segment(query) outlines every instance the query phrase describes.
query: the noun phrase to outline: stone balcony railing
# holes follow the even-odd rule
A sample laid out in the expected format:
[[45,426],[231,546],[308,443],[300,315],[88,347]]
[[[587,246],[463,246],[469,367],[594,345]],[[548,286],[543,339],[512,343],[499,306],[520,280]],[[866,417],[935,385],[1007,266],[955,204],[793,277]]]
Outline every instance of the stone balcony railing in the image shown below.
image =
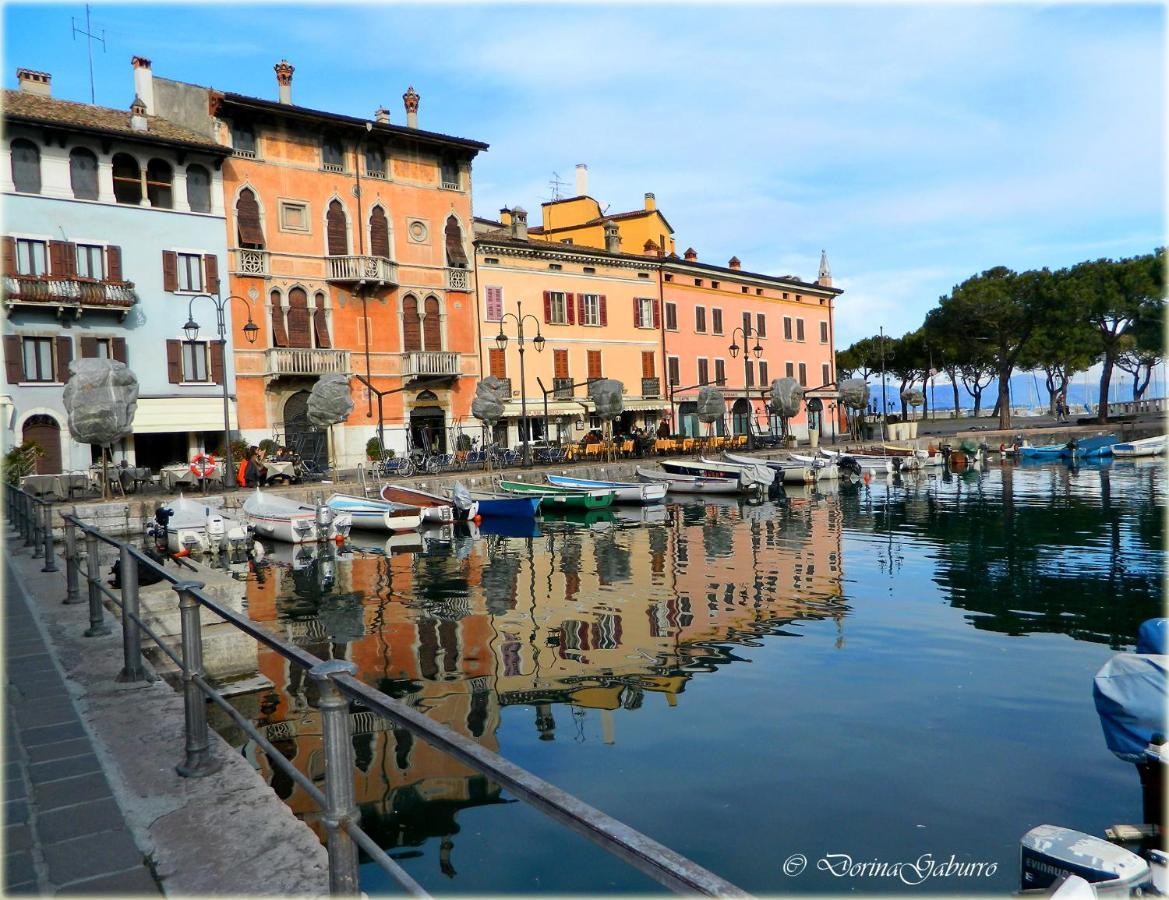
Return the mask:
[[402,365],[402,377],[430,376],[458,376],[460,372],[460,353],[447,351],[416,351],[403,354]]
[[643,377],[641,380],[641,393],[643,398],[657,398],[662,396],[660,379],[656,377],[650,378]]
[[256,277],[266,277],[270,275],[269,252],[265,250],[239,248],[231,250],[231,272],[242,275]]
[[369,283],[381,286],[398,285],[397,264],[383,257],[350,255],[327,257],[328,268],[327,281],[339,283]]
[[451,268],[446,269],[447,277],[446,275],[447,288],[451,290],[466,291],[470,290],[470,278],[469,271],[465,269]]
[[553,378],[553,389],[552,394],[554,399],[558,400],[563,399],[571,399],[574,395],[573,380],[570,378]]
[[266,351],[266,376],[295,375],[314,376],[324,374],[351,374],[350,361],[350,354],[349,350],[302,348],[271,348]]
[[4,277],[4,299],[6,303],[34,304],[74,309],[79,315],[82,309],[109,309],[124,314],[140,301],[131,282],[96,281],[79,279],[64,279],[42,276],[9,275]]

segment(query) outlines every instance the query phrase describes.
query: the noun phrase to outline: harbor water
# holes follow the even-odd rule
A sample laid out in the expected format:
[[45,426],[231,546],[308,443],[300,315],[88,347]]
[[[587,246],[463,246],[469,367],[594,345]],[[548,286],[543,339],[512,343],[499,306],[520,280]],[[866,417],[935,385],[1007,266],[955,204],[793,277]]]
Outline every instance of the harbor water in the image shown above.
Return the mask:
[[[355,534],[352,553],[329,547],[273,547],[269,564],[248,575],[246,601],[250,616],[320,657],[352,660],[359,677],[754,893],[1009,893],[1018,885],[1018,839],[1035,824],[1053,823],[1096,834],[1114,823],[1140,821],[1142,796],[1135,768],[1108,753],[1092,698],[1092,677],[1115,651],[1132,648],[1140,622],[1161,613],[1166,466],[1153,460],[1092,466],[1028,465],[788,490],[761,501],[705,498],[572,518],[393,538]],[[351,712],[361,825],[427,889],[441,894],[659,891],[652,882],[421,741],[356,707]],[[239,703],[294,765],[320,783],[324,761],[316,694],[310,681],[276,654],[261,650],[256,668],[274,687]],[[237,732],[220,728],[303,820],[323,834],[315,804]],[[370,893],[398,891],[375,864],[364,864],[361,887]]]

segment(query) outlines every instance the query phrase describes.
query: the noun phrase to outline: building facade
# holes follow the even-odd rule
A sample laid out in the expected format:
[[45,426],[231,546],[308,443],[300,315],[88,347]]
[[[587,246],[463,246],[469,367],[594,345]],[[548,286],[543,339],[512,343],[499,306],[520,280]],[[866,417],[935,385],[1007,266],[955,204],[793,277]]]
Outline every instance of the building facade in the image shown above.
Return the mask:
[[479,370],[471,242],[471,162],[487,144],[421,130],[416,124],[420,97],[411,87],[404,96],[407,125],[393,125],[385,108],[364,119],[315,110],[292,104],[293,67],[283,60],[275,66],[278,100],[269,100],[202,88],[151,76],[142,90],[145,101],[230,150],[224,171],[229,293],[246,299],[261,332],[255,346],[244,342],[237,326],[234,343],[241,432],[250,443],[269,437],[323,461],[326,436],[307,420],[307,398],[316,378],[325,373],[349,374],[355,409],[346,422],[333,429],[335,460],[341,465],[354,465],[364,458],[367,440],[380,435],[386,447],[402,452],[411,446],[446,449],[452,431],[468,417]]
[[[46,474],[89,467],[99,451],[70,439],[62,396],[71,360],[93,356],[123,360],[137,376],[140,392],[132,436],[113,449],[115,458],[156,469],[171,462],[186,462],[196,453],[221,450],[224,424],[222,385],[233,381],[233,363],[215,333],[216,311],[205,295],[218,294],[227,262],[221,166],[228,151],[196,132],[149,113],[137,101],[124,111],[52,98],[49,74],[19,69],[20,90],[4,92],[4,137],[0,180],[5,206],[3,241],[6,387],[3,405],[5,439],[10,447],[32,439],[44,450],[37,470]],[[183,329],[189,314],[202,324],[198,342],[187,342]]]

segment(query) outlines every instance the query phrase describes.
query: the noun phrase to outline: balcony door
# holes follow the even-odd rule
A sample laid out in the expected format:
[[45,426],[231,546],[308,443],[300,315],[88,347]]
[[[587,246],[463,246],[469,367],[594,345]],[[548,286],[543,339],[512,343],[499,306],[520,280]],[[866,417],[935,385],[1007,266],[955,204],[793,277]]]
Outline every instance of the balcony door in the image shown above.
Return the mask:
[[44,453],[36,461],[36,474],[58,474],[62,472],[61,431],[59,424],[49,415],[35,415],[28,418],[23,427],[23,442],[35,442]]
[[447,447],[445,425],[445,411],[437,405],[414,407],[410,414],[411,444],[412,448],[427,452],[446,453]]

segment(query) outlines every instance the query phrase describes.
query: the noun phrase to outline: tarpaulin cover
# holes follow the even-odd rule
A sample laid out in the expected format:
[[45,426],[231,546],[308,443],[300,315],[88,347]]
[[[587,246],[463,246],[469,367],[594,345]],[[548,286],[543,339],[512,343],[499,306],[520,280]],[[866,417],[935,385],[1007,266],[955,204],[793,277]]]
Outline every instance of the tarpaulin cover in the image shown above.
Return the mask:
[[924,402],[924,395],[922,391],[916,388],[910,387],[901,393],[901,397],[908,406],[921,406]]
[[69,368],[71,375],[64,389],[63,398],[70,433],[75,440],[84,444],[110,445],[131,433],[139,391],[138,380],[130,369],[122,362],[108,359],[82,358],[71,362]]
[[1108,748],[1119,758],[1134,763],[1145,761],[1145,749],[1155,734],[1166,735],[1166,655],[1122,653],[1112,657],[1095,676],[1093,694]]
[[974,454],[979,450],[979,446],[976,440],[969,438],[964,438],[959,444],[959,449],[966,454]]
[[621,381],[613,379],[600,379],[589,383],[588,388],[588,394],[595,407],[595,414],[602,419],[611,419],[621,415],[624,409],[622,393],[624,387]]
[[476,388],[476,394],[472,402],[472,415],[488,425],[493,425],[503,417],[504,409],[504,404],[510,397],[509,383],[495,376],[488,376],[480,381]]
[[700,421],[706,424],[721,420],[725,416],[726,408],[725,397],[715,388],[707,386],[700,389],[696,403],[697,408],[696,412]]
[[1166,631],[1169,619],[1165,618],[1154,618],[1146,621],[1140,626],[1136,650],[1137,654],[1166,654]]
[[460,482],[455,482],[451,490],[451,499],[456,508],[464,511],[470,509],[474,501],[468,489]]
[[343,421],[348,417],[354,406],[347,377],[339,374],[327,374],[321,376],[311,390],[307,404],[307,414],[311,422],[319,427],[328,427]]
[[867,408],[869,401],[870,393],[868,384],[862,379],[855,378],[846,380],[840,383],[839,390],[842,401],[847,408],[857,410]]
[[793,378],[774,379],[771,384],[769,407],[779,416],[789,418],[798,414],[803,400],[803,387]]

